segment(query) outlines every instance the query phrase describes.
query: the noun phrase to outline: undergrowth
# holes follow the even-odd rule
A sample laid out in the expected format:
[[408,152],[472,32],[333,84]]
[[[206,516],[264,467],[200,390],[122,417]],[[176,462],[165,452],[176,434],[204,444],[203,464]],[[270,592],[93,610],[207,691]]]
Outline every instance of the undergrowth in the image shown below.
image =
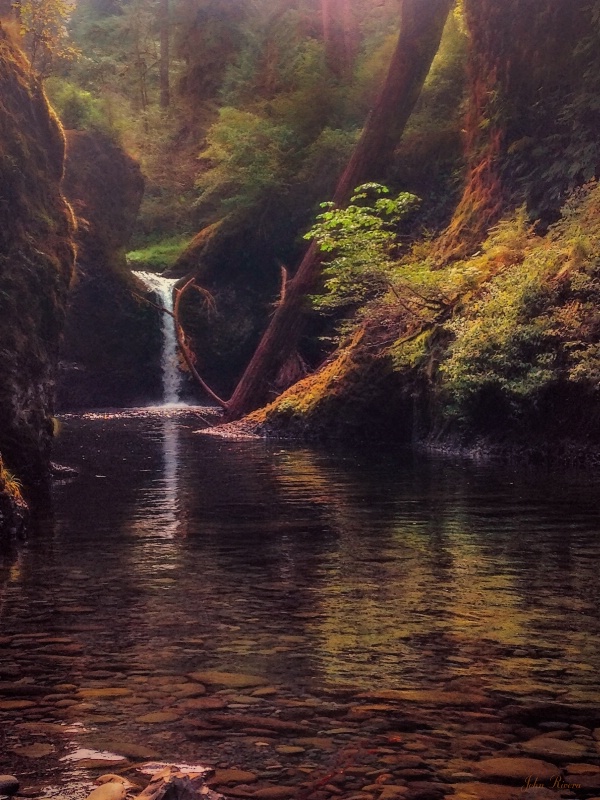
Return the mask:
[[[435,242],[423,240],[393,264],[386,262],[386,285],[344,324],[337,351],[322,369],[283,395],[267,411],[265,422],[303,417],[318,429],[324,412],[334,401],[337,412],[356,401],[357,385],[353,377],[357,363],[379,364],[379,372],[394,372],[400,392],[409,391],[432,411],[431,426],[447,430],[510,432],[532,424],[562,397],[579,397],[583,403],[597,396],[600,384],[600,188],[594,181],[571,195],[558,222],[542,237],[529,221],[524,209],[518,209],[491,229],[478,254],[440,270],[434,261]],[[577,415],[557,407],[558,418],[577,426]],[[385,241],[385,255],[389,258],[389,241]]]

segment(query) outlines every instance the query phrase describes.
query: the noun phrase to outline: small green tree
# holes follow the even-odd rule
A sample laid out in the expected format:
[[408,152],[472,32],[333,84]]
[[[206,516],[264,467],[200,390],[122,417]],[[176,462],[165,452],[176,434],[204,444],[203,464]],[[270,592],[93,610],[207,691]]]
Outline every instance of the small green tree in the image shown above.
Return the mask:
[[397,228],[400,221],[418,207],[420,201],[415,195],[403,192],[394,197],[390,196],[388,188],[377,183],[368,183],[356,188],[346,208],[338,208],[331,202],[320,204],[325,211],[317,217],[317,222],[304,238],[316,241],[321,252],[332,255],[323,270],[325,292],[313,296],[313,303],[317,309],[327,310],[359,305],[385,291],[390,285],[398,247]]

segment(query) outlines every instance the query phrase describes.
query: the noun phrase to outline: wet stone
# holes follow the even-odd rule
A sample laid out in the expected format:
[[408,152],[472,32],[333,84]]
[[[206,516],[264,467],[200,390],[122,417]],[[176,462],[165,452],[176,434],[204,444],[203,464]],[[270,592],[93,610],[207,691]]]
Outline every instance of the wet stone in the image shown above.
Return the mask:
[[254,782],[258,779],[256,773],[234,768],[229,769],[217,769],[214,775],[210,777],[207,783],[212,786],[218,786],[232,784],[245,784]]
[[16,711],[31,708],[36,706],[35,702],[27,700],[0,700],[0,711]]
[[99,748],[127,758],[131,760],[156,760],[161,758],[161,754],[155,750],[145,746],[125,741],[117,741],[106,739],[96,743]]
[[29,745],[16,747],[12,751],[18,756],[33,759],[44,758],[52,754],[54,751],[53,745],[45,743],[38,743]]
[[19,780],[15,777],[11,775],[0,775],[0,795],[14,795],[18,791],[19,787]]
[[295,796],[297,792],[297,787],[293,786],[270,786],[253,791],[251,796],[257,800],[286,800]]
[[220,698],[214,697],[200,697],[196,698],[186,699],[184,702],[178,703],[178,707],[187,711],[218,710],[224,709],[227,705],[226,701]]
[[88,699],[109,699],[123,697],[133,694],[131,690],[124,687],[106,687],[104,688],[98,688],[80,689],[77,693],[79,698]]
[[480,777],[486,780],[498,780],[521,784],[531,776],[535,776],[540,780],[549,780],[560,774],[560,769],[553,764],[537,759],[513,757],[503,757],[485,759],[473,765],[473,771]]
[[180,715],[174,712],[164,711],[160,711],[158,712],[153,712],[136,718],[136,722],[147,724],[159,724],[175,722],[180,718]]
[[256,687],[268,685],[269,681],[265,678],[260,676],[226,672],[212,670],[210,671],[189,673],[188,677],[197,682],[213,686],[219,686],[239,689]]
[[569,761],[575,759],[580,758],[586,754],[587,750],[586,746],[577,742],[571,741],[564,741],[560,739],[541,736],[520,744],[521,749],[526,753],[543,758],[561,761]]
[[582,764],[575,763],[565,765],[566,773],[575,775],[580,774],[596,774],[600,773],[600,766],[594,764],[580,763]]

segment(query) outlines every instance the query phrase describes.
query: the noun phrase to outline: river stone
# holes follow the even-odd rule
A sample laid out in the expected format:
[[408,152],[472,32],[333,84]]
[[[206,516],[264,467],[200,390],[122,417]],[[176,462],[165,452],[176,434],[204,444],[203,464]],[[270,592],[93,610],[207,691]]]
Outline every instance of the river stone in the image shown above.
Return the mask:
[[35,744],[24,746],[16,747],[12,750],[17,756],[34,759],[47,757],[54,752],[54,748],[51,744],[43,743],[35,743]]
[[14,795],[18,790],[20,785],[18,780],[16,777],[9,775],[0,775],[0,795]]
[[[489,784],[474,782],[451,785],[455,793],[451,796],[452,800],[534,800],[545,800],[545,797],[541,796],[539,792],[535,790],[530,790],[524,791],[523,786],[517,787],[512,787],[496,784]],[[552,800],[557,800],[557,794],[555,790],[552,793]],[[545,794],[547,798],[550,790],[546,790]]]
[[300,754],[306,752],[305,748],[300,746],[286,745],[282,745],[275,748],[276,752],[285,755],[295,755]]
[[158,712],[152,712],[137,718],[135,722],[144,723],[155,724],[175,722],[180,718],[180,715],[174,712],[164,711],[160,711]]
[[299,723],[283,720],[278,718],[245,714],[223,714],[215,713],[208,716],[209,721],[221,726],[240,728],[244,729],[253,728],[292,734],[304,733],[310,730],[307,726]]
[[77,761],[77,767],[81,769],[96,770],[104,770],[110,766],[111,768],[123,766],[129,762],[126,758],[114,759],[114,758],[110,760],[98,758],[85,758]]
[[569,761],[583,757],[587,751],[587,747],[577,742],[558,739],[545,736],[539,736],[521,744],[521,748],[524,752],[538,757],[561,761]]
[[56,723],[38,722],[25,722],[15,725],[16,729],[35,734],[64,734],[67,730],[67,726]]
[[106,698],[108,699],[113,698],[124,697],[132,694],[131,690],[126,688],[109,687],[103,688],[80,689],[77,693],[78,697],[86,699],[97,699]]
[[94,789],[88,796],[87,800],[122,800],[124,799],[128,789],[127,785],[118,781],[109,781]]
[[187,711],[192,710],[220,710],[226,707],[227,704],[225,700],[217,697],[198,697],[188,699],[178,704],[178,708],[181,708]]
[[326,751],[331,751],[335,749],[334,739],[323,737],[300,737],[294,739],[295,744],[311,749],[310,748]]
[[[580,774],[576,775],[569,775],[564,781],[561,788],[575,788],[574,783],[578,789],[579,788],[587,790],[600,790],[600,774]],[[569,786],[564,786],[564,784],[569,784]]]
[[179,698],[195,698],[200,697],[206,694],[206,687],[199,683],[182,685],[173,693]]
[[441,690],[378,690],[359,694],[357,699],[418,703],[423,705],[465,707],[479,707],[488,703],[488,698],[483,695],[470,692],[449,691]]
[[161,758],[161,754],[151,748],[136,744],[124,741],[115,741],[106,739],[101,741],[97,746],[101,749],[126,757],[132,760],[157,760]]
[[472,765],[473,771],[481,778],[488,780],[502,780],[522,784],[526,781],[528,777],[537,778],[539,782],[549,780],[560,774],[560,769],[551,763],[532,758],[510,757],[501,757],[484,759],[477,763]]
[[388,785],[383,785],[381,793],[379,796],[379,800],[395,800],[395,798],[403,798],[408,794],[409,788],[403,785],[399,785],[387,784]]
[[287,798],[294,798],[298,791],[298,787],[294,786],[270,786],[254,791],[251,796],[257,800],[287,800]]
[[600,766],[594,764],[578,763],[570,763],[565,766],[565,770],[569,775],[590,774],[596,774],[600,773]]
[[207,782],[208,784],[217,786],[231,784],[242,784],[255,782],[258,776],[254,773],[234,768],[229,769],[217,769],[214,775],[210,777]]
[[188,675],[189,678],[200,683],[215,686],[219,686],[238,689],[249,688],[268,685],[269,681],[265,678],[261,676],[238,673],[215,671],[205,671],[203,672],[195,672]]
[[255,697],[270,697],[278,694],[278,690],[274,687],[270,686],[266,686],[254,690],[251,694]]
[[34,707],[36,704],[35,702],[27,700],[0,700],[0,711],[13,711],[26,709]]
[[249,695],[227,695],[225,699],[230,703],[234,705],[260,705],[264,703],[260,698]]

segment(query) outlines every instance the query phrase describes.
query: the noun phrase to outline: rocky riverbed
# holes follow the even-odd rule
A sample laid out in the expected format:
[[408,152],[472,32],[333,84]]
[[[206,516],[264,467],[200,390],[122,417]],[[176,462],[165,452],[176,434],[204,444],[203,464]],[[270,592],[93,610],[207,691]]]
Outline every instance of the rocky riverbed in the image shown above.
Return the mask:
[[[145,784],[143,765],[150,761],[209,765],[214,771],[207,783],[226,797],[262,800],[443,800],[501,800],[600,797],[600,703],[565,704],[557,697],[529,698],[484,691],[477,680],[457,679],[431,689],[403,690],[374,687],[371,691],[345,684],[323,685],[318,692],[299,692],[288,686],[272,685],[264,676],[211,670],[180,675],[141,669],[126,671],[127,666],[85,658],[77,637],[41,635],[3,636],[0,675],[1,770],[18,776],[23,797],[55,796],[78,797],[90,788],[95,777],[107,772],[123,774],[140,787]],[[71,670],[72,682],[60,681],[67,662]],[[21,672],[23,655],[29,653],[27,675]]]

